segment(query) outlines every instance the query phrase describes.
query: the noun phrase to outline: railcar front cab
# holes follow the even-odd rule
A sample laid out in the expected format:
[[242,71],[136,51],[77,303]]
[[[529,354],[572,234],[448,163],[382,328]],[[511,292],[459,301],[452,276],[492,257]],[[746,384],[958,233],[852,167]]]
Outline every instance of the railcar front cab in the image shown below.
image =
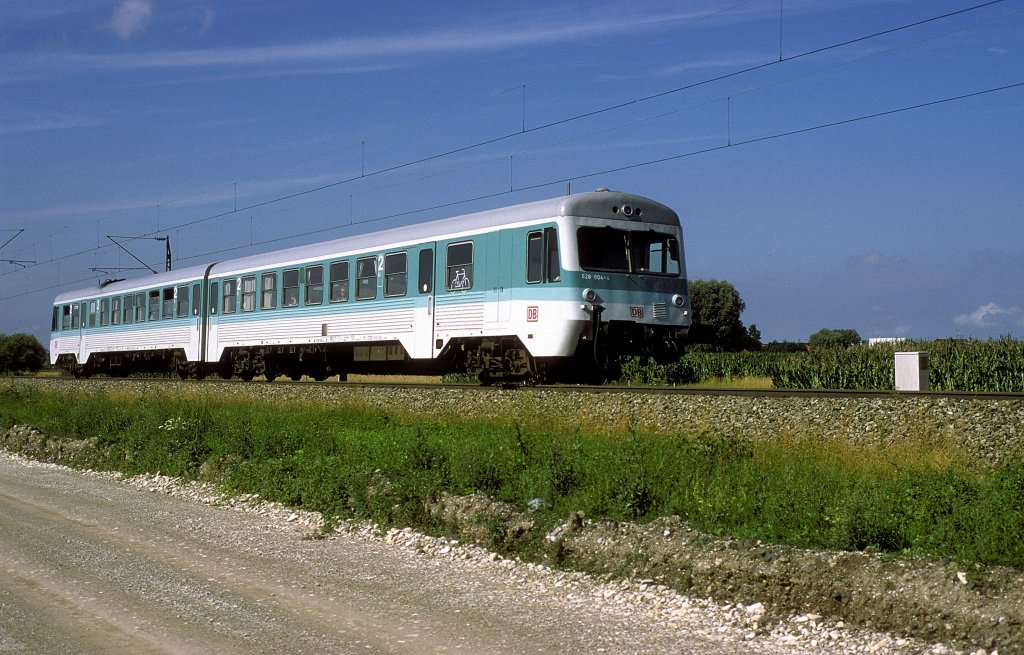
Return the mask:
[[[643,198],[608,194],[609,202],[592,208],[586,215],[575,219],[575,246],[566,256],[576,255],[576,262],[567,261],[565,266],[576,269],[582,310],[590,319],[581,332],[573,367],[591,382],[599,382],[609,375],[615,376],[620,358],[631,355],[652,356],[661,362],[678,358],[681,340],[687,335],[692,319],[688,294],[680,223],[676,213],[663,205]],[[601,194],[594,194],[600,204]]]
[[679,217],[673,210],[645,197],[602,190],[566,197],[554,217],[527,228],[525,244],[517,238],[518,248],[526,247],[526,258],[525,285],[517,298],[525,307],[525,322],[503,337],[466,338],[451,342],[466,353],[465,371],[477,375],[484,384],[508,384],[561,381],[597,384],[617,375],[619,363],[623,356],[644,355],[663,361],[675,358],[692,322]]

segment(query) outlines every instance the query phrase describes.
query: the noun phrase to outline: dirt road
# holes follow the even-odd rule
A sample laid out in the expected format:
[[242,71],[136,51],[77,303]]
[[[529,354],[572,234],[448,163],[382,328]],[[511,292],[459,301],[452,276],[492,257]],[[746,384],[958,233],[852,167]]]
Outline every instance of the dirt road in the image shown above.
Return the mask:
[[[595,653],[737,652],[727,640],[638,617],[635,612],[598,603],[589,608],[570,589],[527,592],[514,576],[496,576],[483,567],[476,576],[447,568],[444,561],[416,555],[355,533],[314,541],[259,516],[135,489],[115,480],[2,456],[0,466],[0,651],[10,653],[304,653]],[[778,652],[773,648],[746,652]]]
[[952,653],[950,648],[847,627],[808,614],[764,623],[762,605],[725,605],[687,597],[645,581],[599,581],[581,573],[563,572],[501,558],[479,549],[393,529],[384,539],[367,529],[338,532],[325,539],[313,539],[303,516],[281,507],[209,504],[220,495],[215,489],[186,487],[160,476],[131,480],[23,460],[0,451],[0,653],[491,653],[755,654],[826,653]]

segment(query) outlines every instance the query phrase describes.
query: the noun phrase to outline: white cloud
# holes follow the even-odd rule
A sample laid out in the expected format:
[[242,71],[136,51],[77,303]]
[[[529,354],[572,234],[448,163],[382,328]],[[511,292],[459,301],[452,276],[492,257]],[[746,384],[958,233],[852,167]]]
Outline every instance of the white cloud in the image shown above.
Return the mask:
[[215,19],[215,13],[213,9],[204,6],[197,11],[200,33],[203,34],[207,33],[212,27]]
[[102,120],[95,117],[58,114],[48,114],[28,117],[20,120],[12,120],[6,123],[0,124],[0,136],[15,134],[22,134],[42,131],[79,128],[84,127],[93,127],[107,124],[108,121]]
[[[613,16],[556,24],[546,21],[517,25],[466,25],[461,27],[416,33],[364,36],[347,36],[318,41],[250,47],[152,51],[143,53],[117,54],[70,53],[29,56],[20,55],[23,68],[27,64],[41,72],[47,69],[64,71],[88,69],[101,70],[197,68],[203,67],[338,64],[380,67],[385,60],[424,56],[499,51],[512,48],[527,48],[587,39],[643,33],[655,26],[674,25],[693,18],[691,14],[681,12],[676,14]],[[128,40],[146,28],[153,13],[152,0],[121,0],[108,27],[124,40]],[[209,29],[215,17],[213,11],[201,11],[199,15],[200,29]]]
[[1019,325],[1024,313],[1019,307],[1002,307],[995,303],[987,303],[980,306],[972,312],[958,315],[953,318],[953,323],[958,326],[965,327],[994,328],[1011,324],[1015,322]]
[[152,3],[148,0],[121,0],[120,4],[115,8],[111,22],[108,26],[123,40],[128,41],[136,34],[144,30],[148,23],[153,11]]

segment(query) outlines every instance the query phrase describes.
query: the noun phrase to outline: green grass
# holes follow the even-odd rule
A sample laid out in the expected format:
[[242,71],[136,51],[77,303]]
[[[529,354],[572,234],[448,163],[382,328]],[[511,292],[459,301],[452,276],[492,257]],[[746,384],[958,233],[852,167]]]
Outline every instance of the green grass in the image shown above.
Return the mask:
[[[128,473],[155,472],[185,477],[212,479],[235,491],[252,493],[337,518],[367,518],[383,525],[410,525],[432,532],[448,530],[425,509],[442,491],[458,495],[481,492],[524,509],[532,499],[543,499],[543,509],[531,515],[541,528],[554,526],[578,510],[590,517],[643,522],[677,514],[706,533],[814,548],[849,550],[874,549],[899,556],[920,554],[968,563],[1002,564],[1024,569],[1024,462],[988,471],[970,470],[950,448],[924,434],[888,449],[864,450],[839,441],[821,443],[790,434],[755,442],[720,436],[597,434],[582,427],[563,429],[522,425],[513,420],[444,420],[392,415],[378,409],[269,406],[247,401],[161,395],[113,397],[95,393],[53,393],[0,384],[0,430],[17,423],[36,425],[44,434],[96,440],[97,448],[84,449],[73,464]],[[536,537],[518,545],[502,539],[509,548],[538,548]]]

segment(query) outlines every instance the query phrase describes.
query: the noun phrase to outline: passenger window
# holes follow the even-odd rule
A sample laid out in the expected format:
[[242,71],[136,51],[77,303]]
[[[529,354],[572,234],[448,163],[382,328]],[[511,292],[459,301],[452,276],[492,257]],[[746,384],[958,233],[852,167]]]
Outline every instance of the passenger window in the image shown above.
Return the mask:
[[100,300],[99,319],[100,326],[106,326],[109,324],[110,314],[110,299],[105,298]]
[[60,324],[60,306],[55,306],[52,308],[51,327],[51,332],[57,332],[59,328]]
[[145,322],[146,318],[146,293],[137,293],[135,296],[135,323]]
[[329,269],[330,280],[329,291],[329,301],[332,303],[347,302],[349,294],[349,261],[332,262]]
[[277,275],[273,272],[262,274],[261,281],[262,287],[261,308],[265,310],[271,310],[276,308],[277,298]]
[[160,290],[153,290],[148,293],[148,321],[160,320]]
[[429,249],[420,250],[419,259],[419,293],[432,293],[433,264],[434,259],[433,254],[433,249]]
[[162,319],[170,319],[174,317],[174,311],[175,307],[174,298],[174,287],[169,287],[162,290],[163,307],[162,314]]
[[256,310],[256,276],[242,277],[241,284],[241,312],[251,312]]
[[233,279],[225,279],[222,283],[223,294],[222,311],[223,314],[230,314],[235,312],[237,308],[237,293],[238,281]]
[[356,300],[372,299],[376,298],[376,257],[363,258],[356,261],[357,290]]
[[407,252],[389,254],[385,256],[384,267],[384,296],[389,297],[402,296],[406,295],[407,291],[408,276],[407,271]]
[[78,303],[76,303],[71,306],[71,329],[78,329],[79,327],[80,307]]
[[67,330],[71,329],[71,306],[65,304],[62,308],[62,329]]
[[191,308],[193,316],[198,316],[202,305],[201,286],[198,282],[192,285],[192,297]]
[[124,297],[123,318],[124,324],[129,324],[133,322],[134,316],[134,295],[127,295]]
[[446,268],[447,272],[446,287],[447,291],[468,290],[473,287],[473,242],[464,242],[447,246]]
[[182,318],[189,316],[189,289],[188,285],[182,285],[177,288],[177,295],[176,299],[177,303],[177,317]]
[[117,296],[111,299],[111,321],[112,325],[120,325],[121,321],[121,297]]
[[97,300],[91,300],[88,304],[88,327],[95,328],[97,324]]
[[291,269],[283,272],[283,292],[282,307],[293,307],[298,305],[299,301],[299,273],[298,269]]
[[318,305],[322,304],[323,298],[323,266],[311,266],[306,269],[305,305]]

